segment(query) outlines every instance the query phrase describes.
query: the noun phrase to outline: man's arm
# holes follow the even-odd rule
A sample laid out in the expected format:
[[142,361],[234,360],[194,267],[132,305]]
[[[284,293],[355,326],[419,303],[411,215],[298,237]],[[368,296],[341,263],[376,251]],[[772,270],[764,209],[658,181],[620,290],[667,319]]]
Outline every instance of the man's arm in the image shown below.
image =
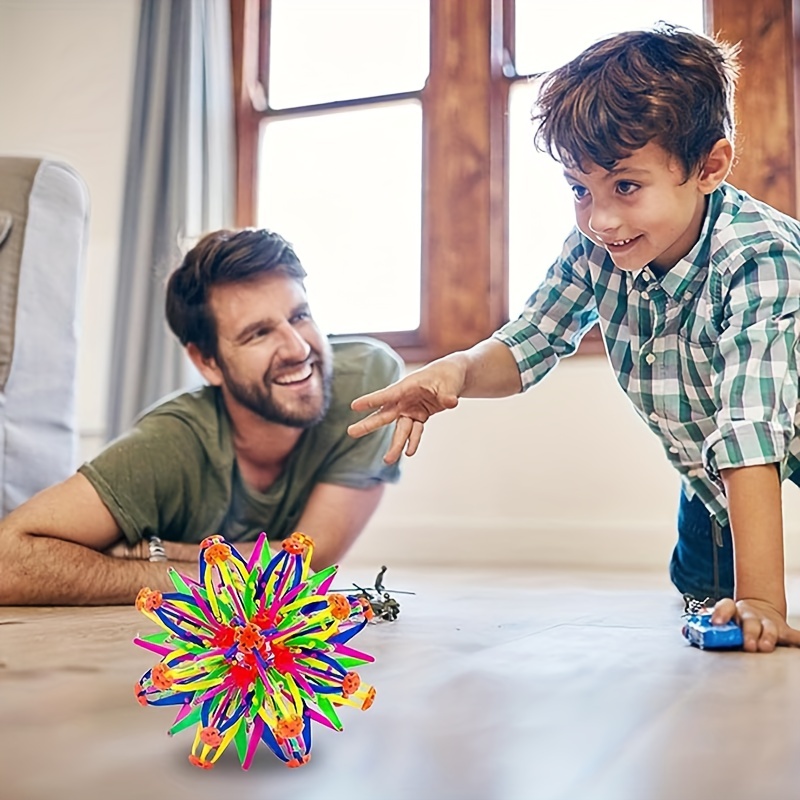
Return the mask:
[[[162,540],[161,545],[164,550],[167,560],[171,562],[197,562],[200,551],[200,543],[177,542],[168,540]],[[124,539],[103,551],[104,554],[117,558],[145,560],[149,559],[149,544],[144,538],[131,547]],[[241,549],[241,545],[237,544],[237,548]],[[183,563],[179,568],[183,571]]]
[[713,622],[726,622],[737,614],[742,624],[745,650],[769,652],[778,644],[800,645],[800,633],[786,624],[782,511],[780,475],[775,463],[754,466],[723,469],[721,475],[726,490],[734,547],[736,602],[724,601],[715,606]]
[[132,603],[142,586],[167,591],[173,587],[167,576],[168,564],[110,557],[101,553],[120,539],[121,530],[89,481],[79,473],[61,483],[41,492],[0,521],[0,605],[99,605]]
[[[379,504],[385,489],[385,483],[380,483],[366,490],[325,483],[320,483],[313,489],[302,515],[297,524],[297,530],[311,537],[315,543],[311,566],[315,571],[339,563],[364,528]],[[199,551],[199,544],[164,541],[164,545],[169,561],[190,561],[196,564]],[[255,546],[255,542],[231,542],[243,558],[249,558]],[[124,559],[126,547],[125,543],[114,545],[113,552]],[[272,553],[280,543],[268,542]],[[156,581],[150,581],[151,588],[156,588]],[[185,571],[186,563],[181,563],[180,570]]]
[[339,562],[363,529],[376,509],[382,497],[385,486],[382,482],[365,490],[330,484],[320,483],[313,490],[298,523],[297,530],[311,537],[315,544],[311,567],[318,570]]

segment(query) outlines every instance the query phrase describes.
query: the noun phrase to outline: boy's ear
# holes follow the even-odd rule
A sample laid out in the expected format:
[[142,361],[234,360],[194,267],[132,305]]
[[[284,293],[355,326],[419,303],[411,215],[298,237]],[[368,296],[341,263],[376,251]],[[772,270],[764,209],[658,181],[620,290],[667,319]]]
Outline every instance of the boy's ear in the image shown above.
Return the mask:
[[700,190],[709,195],[726,179],[731,169],[733,161],[733,146],[727,138],[722,138],[715,143],[700,170],[698,178]]
[[213,386],[220,386],[223,381],[223,376],[216,360],[213,356],[204,356],[196,345],[192,343],[187,343],[186,348],[187,354],[198,371],[207,382]]

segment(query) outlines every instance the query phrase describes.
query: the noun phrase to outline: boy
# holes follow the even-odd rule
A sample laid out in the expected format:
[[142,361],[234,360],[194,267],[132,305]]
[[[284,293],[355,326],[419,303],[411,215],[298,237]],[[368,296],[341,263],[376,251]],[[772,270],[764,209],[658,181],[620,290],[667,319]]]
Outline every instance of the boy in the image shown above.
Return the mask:
[[712,620],[718,624],[734,618],[742,625],[746,650],[769,652],[778,644],[800,645],[800,633],[786,624],[781,503],[781,480],[800,481],[800,438],[796,426],[798,383],[796,352],[800,306],[800,224],[724,183],[733,161],[733,96],[737,72],[736,49],[683,29],[663,25],[653,30],[628,32],[600,41],[544,79],[535,116],[537,146],[561,162],[575,201],[576,225],[540,287],[532,295],[520,317],[468,351],[450,354],[385,389],[355,400],[354,410],[377,409],[349,430],[356,438],[396,420],[388,461],[416,452],[425,422],[433,413],[456,406],[459,397],[501,397],[530,388],[574,350],[589,327],[599,322],[616,378],[647,425],[660,438],[669,460],[681,475],[683,489],[678,541],[670,575],[681,592],[717,599]]

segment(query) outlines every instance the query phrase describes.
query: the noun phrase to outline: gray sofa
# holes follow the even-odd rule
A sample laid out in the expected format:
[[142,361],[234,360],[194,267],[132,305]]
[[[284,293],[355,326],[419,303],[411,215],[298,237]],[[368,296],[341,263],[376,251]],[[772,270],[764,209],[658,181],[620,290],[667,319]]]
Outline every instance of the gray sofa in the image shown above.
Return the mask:
[[75,469],[77,457],[76,390],[79,287],[87,242],[89,207],[87,188],[76,172],[65,164],[32,158],[0,157],[0,517],[5,515],[36,492],[69,476]]

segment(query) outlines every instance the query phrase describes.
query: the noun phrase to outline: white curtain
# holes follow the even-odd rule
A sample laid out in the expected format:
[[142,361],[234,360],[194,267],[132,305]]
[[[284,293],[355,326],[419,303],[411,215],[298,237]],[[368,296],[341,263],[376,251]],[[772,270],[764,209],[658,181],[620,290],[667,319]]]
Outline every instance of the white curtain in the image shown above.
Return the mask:
[[196,375],[166,324],[164,306],[166,278],[182,257],[183,252],[201,233],[233,225],[235,160],[230,18],[228,0],[142,0],[122,225],[107,431],[108,439],[124,431],[139,412],[165,394],[196,381]]

